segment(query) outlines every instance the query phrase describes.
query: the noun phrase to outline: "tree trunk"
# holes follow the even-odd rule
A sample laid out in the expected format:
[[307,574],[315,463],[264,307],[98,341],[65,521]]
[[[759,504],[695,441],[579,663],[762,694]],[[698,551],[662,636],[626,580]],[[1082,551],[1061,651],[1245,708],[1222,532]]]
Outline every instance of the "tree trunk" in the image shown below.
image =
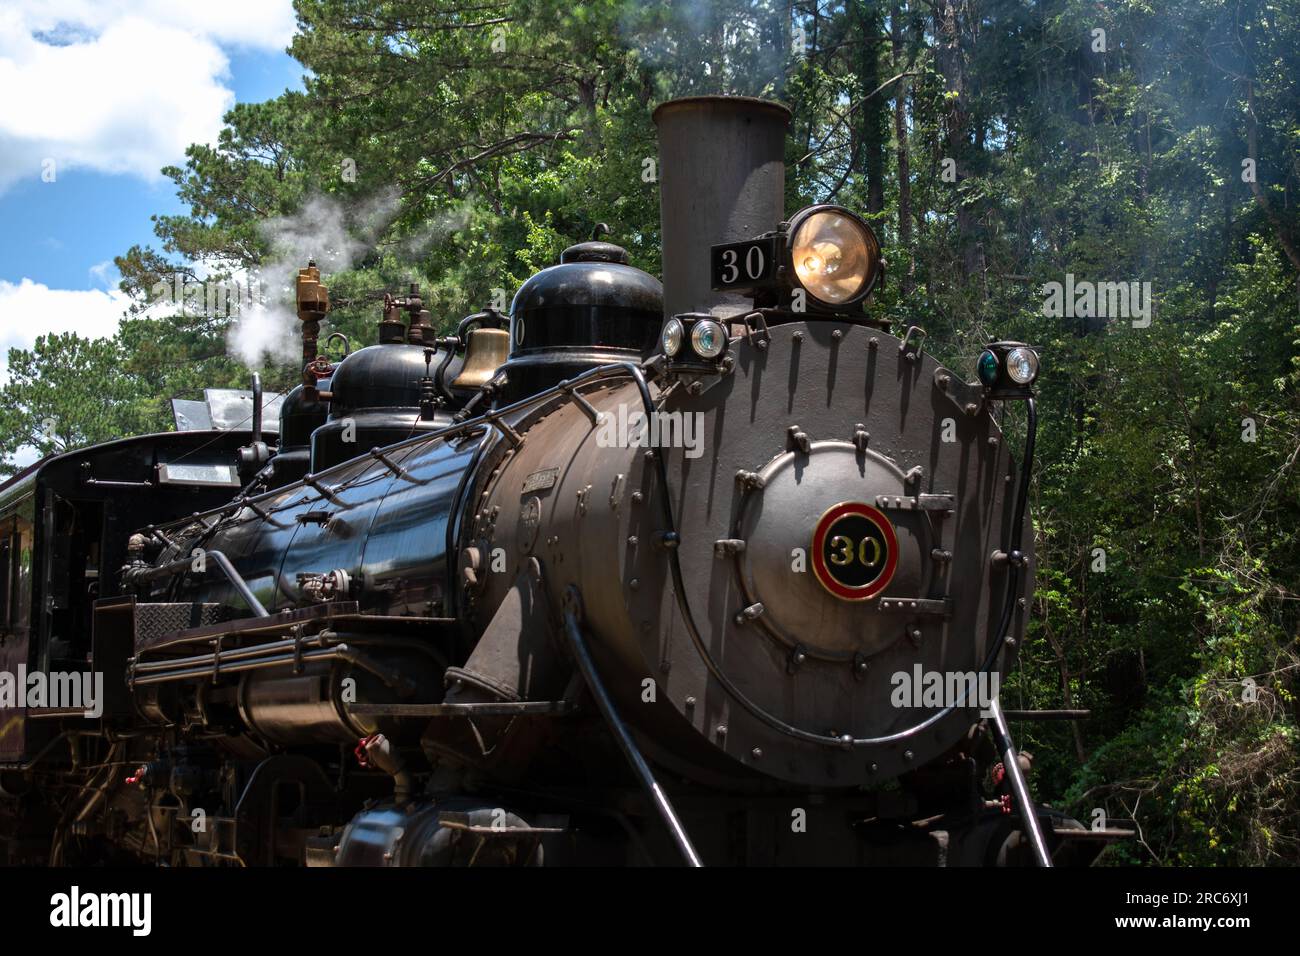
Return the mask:
[[[912,250],[911,194],[909,154],[908,149],[906,108],[908,80],[900,80],[896,91],[894,103],[894,128],[896,144],[896,159],[898,186],[898,245],[906,259],[903,269],[900,287],[904,295],[910,295],[914,288],[914,275],[915,267]],[[895,0],[890,13],[892,63],[895,74],[904,72],[900,4]]]
[[[881,97],[864,101],[858,111],[857,124],[853,131],[854,149],[853,169],[865,169],[867,186],[866,211],[870,214],[881,213],[884,208],[884,187],[886,140],[886,119],[887,101]],[[879,42],[882,32],[881,14],[877,0],[858,0],[856,8],[860,45],[858,77],[859,95],[865,99],[880,86]]]
[[[958,0],[938,0],[934,8],[935,56],[939,71],[944,78],[948,102],[944,125],[943,158],[956,161],[956,182],[950,185],[958,191],[963,180],[968,177],[976,154],[970,143],[971,118],[965,66],[967,55],[962,42],[962,23],[958,14]],[[956,202],[957,239],[961,256],[961,267],[965,276],[984,273],[983,253],[978,232],[978,213],[972,204]]]
[[1255,174],[1250,179],[1249,186],[1254,197],[1274,231],[1274,235],[1294,267],[1300,271],[1300,252],[1287,227],[1273,209],[1259,181],[1259,174],[1262,167],[1259,156],[1257,127],[1258,123],[1255,111],[1253,88],[1253,82],[1247,81],[1247,122],[1248,156],[1255,161]]

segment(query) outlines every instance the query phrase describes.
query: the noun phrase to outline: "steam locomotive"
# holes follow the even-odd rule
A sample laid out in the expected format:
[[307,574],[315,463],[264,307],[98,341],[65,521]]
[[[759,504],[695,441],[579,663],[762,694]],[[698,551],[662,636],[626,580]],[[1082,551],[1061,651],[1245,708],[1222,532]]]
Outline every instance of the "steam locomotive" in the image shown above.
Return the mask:
[[[1036,353],[1020,342],[992,342],[969,383],[926,353],[920,328],[892,332],[864,306],[885,270],[878,241],[860,216],[829,204],[784,216],[785,107],[754,99],[709,97],[659,105],[663,282],[630,265],[623,248],[597,238],[574,246],[517,290],[508,317],[488,308],[440,337],[417,291],[385,300],[377,343],[331,362],[317,346],[330,296],[313,264],[297,276],[304,379],[281,403],[277,432],[255,393],[248,423],[125,439],[44,459],[0,488],[0,733],[0,858],[11,864],[159,863],[168,865],[969,864],[1090,862],[1109,837],[1033,800],[994,691],[1024,631],[1032,580],[1032,536],[1024,513],[1034,446]],[[1000,425],[1007,401],[1028,409],[1022,457],[1014,462]],[[929,675],[956,695],[900,693],[901,683]]]

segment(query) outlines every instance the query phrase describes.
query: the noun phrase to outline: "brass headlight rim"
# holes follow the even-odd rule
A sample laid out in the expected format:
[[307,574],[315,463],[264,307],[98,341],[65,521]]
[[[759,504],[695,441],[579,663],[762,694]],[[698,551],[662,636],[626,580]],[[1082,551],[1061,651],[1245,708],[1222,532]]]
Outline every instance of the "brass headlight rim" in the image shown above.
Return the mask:
[[[820,305],[826,308],[839,310],[862,303],[877,286],[883,273],[881,247],[877,236],[864,219],[846,207],[832,203],[821,203],[802,208],[791,217],[786,234],[785,265],[795,285],[803,290]],[[800,281],[794,263],[794,251],[800,229],[814,216],[821,213],[835,213],[851,221],[858,229],[863,238],[870,266],[855,294],[849,298],[839,302],[828,301],[818,296]]]

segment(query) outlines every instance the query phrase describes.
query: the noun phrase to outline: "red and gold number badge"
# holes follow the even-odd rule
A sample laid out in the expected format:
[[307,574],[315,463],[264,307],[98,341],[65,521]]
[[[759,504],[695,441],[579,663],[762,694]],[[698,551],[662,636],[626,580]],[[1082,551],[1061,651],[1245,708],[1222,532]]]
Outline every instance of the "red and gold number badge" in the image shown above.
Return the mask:
[[873,506],[859,502],[844,502],[834,506],[822,515],[815,528],[812,544],[812,565],[817,578],[825,589],[838,598],[849,601],[863,601],[875,597],[888,585],[896,569],[898,557],[898,545],[895,531],[885,515]]

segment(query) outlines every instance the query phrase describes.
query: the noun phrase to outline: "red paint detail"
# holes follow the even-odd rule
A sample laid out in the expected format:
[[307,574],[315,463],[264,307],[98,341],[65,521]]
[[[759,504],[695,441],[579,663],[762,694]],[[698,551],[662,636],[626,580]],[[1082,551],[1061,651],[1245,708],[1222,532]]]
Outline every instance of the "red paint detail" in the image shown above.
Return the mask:
[[367,737],[361,738],[358,744],[354,750],[354,754],[360,766],[364,768],[369,767],[368,747],[380,734],[374,734]]
[[[892,525],[884,514],[873,506],[860,502],[846,502],[835,506],[820,518],[815,530],[812,545],[812,557],[814,570],[820,583],[835,596],[852,601],[867,600],[874,597],[887,587],[895,573],[898,561],[898,541]],[[827,568],[823,555],[825,540],[830,530],[837,521],[848,515],[858,515],[866,518],[879,528],[886,543],[888,554],[885,567],[875,580],[864,588],[851,588],[836,581]]]

